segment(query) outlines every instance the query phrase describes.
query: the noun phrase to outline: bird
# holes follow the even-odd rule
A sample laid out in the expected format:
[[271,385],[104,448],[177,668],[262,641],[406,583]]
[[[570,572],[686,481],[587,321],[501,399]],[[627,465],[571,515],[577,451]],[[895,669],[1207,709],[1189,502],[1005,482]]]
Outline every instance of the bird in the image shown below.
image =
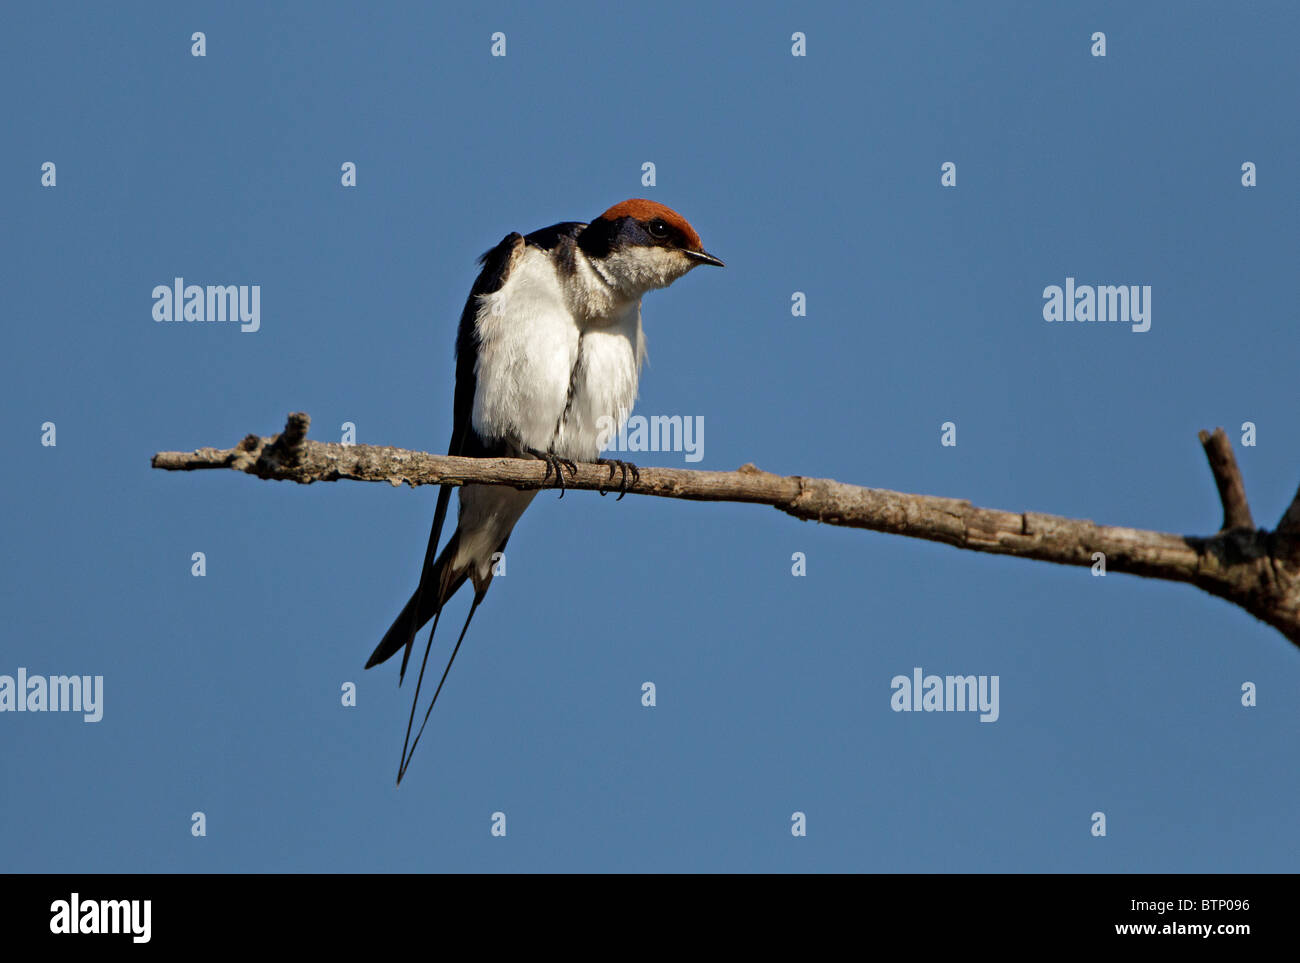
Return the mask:
[[[620,471],[619,498],[639,479],[636,467],[622,460],[600,458],[611,424],[620,428],[632,410],[647,349],[641,321],[641,299],[648,291],[664,288],[700,265],[725,266],[720,259],[705,251],[697,231],[676,211],[652,200],[633,198],[612,206],[590,222],[566,221],[523,235],[513,231],[479,258],[481,268],[464,306],[457,330],[453,419],[448,455],[537,459],[547,462],[543,485],[553,476],[563,498],[565,469],[575,476],[577,461],[609,466],[609,483]],[[453,485],[441,485],[417,588],[365,664],[368,670],[403,650],[399,687],[404,679],[417,634],[431,619],[433,623],[418,677],[396,780],[399,786],[469,626],[492,581],[495,561],[537,491],[467,483],[459,488],[457,528],[438,553]],[[470,610],[413,743],[410,738],[429,652],[444,604],[468,581],[474,589]]]

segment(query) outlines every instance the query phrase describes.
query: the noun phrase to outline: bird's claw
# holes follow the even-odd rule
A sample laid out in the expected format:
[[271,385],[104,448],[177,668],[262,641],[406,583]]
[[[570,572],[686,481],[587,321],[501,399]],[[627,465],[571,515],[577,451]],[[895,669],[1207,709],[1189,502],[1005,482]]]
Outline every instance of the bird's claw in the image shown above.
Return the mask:
[[562,498],[566,489],[564,479],[563,469],[567,468],[571,476],[576,478],[577,472],[577,465],[573,460],[559,457],[550,451],[544,452],[537,450],[529,450],[531,454],[545,462],[545,470],[542,485],[546,486],[553,473],[560,492],[560,498]]
[[[620,459],[608,459],[600,458],[595,463],[599,465],[607,465],[609,469],[609,475],[607,481],[613,481],[615,470],[621,470],[618,501],[624,496],[629,487],[628,482],[630,472],[633,486],[639,483],[639,471],[636,465]],[[602,497],[607,493],[603,485],[597,490]]]

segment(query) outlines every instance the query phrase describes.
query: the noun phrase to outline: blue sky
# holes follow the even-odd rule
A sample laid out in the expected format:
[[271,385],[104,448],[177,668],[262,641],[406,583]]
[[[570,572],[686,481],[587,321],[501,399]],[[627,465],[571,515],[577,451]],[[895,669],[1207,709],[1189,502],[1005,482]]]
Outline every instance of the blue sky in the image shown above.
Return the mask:
[[[922,4],[384,5],[25,5],[10,12],[0,43],[6,342],[2,358],[6,599],[0,673],[103,675],[103,720],[66,713],[0,713],[5,868],[20,871],[1295,871],[1298,863],[1296,732],[1300,651],[1240,610],[1188,587],[957,551],[945,546],[800,522],[764,507],[543,493],[521,522],[400,790],[393,783],[410,696],[393,663],[363,673],[365,659],[415,585],[436,492],[356,484],[288,485],[227,473],[152,472],[150,455],[277,432],[292,409],[313,415],[312,438],[336,441],[350,421],[360,442],[442,450],[450,431],[454,327],[481,253],[508,232],[593,216],[623,198],[647,195],[684,213],[728,268],[696,272],[643,304],[649,352],[637,413],[703,417],[704,460],[647,452],[640,463],[727,470],[742,465],[1164,531],[1211,533],[1221,514],[1195,431],[1223,424],[1233,437],[1257,522],[1271,527],[1300,483],[1295,291],[1300,13],[1294,4]],[[153,322],[151,289],[178,276],[196,283],[261,285],[261,328]],[[1042,289],[1065,281],[1152,286],[1152,328],[1044,322]],[[1000,717],[890,711],[891,678],[924,672],[999,676]],[[939,445],[942,422],[957,424],[957,447]],[[1093,31],[1106,32],[1107,57],[1089,55]],[[790,56],[792,32],[807,34],[807,57]],[[506,33],[507,56],[489,56],[493,31]],[[192,32],[206,33],[206,58],[190,56]],[[807,294],[807,317],[791,316],[792,292]],[[939,185],[945,161],[957,164],[957,187]],[[57,186],[40,186],[43,162],[57,164]],[[1106,838],[1089,833],[1094,811],[1107,814]],[[1245,681],[1258,685],[1258,706],[1240,705]],[[1244,162],[1257,164],[1258,187],[1241,186]],[[791,836],[793,812],[807,814],[807,837]],[[357,187],[340,186],[345,161],[357,164]],[[642,682],[656,683],[657,706],[641,706]],[[1239,444],[1244,421],[1257,425],[1257,446]],[[42,423],[56,423],[57,446],[41,446]],[[492,813],[506,813],[507,836],[491,836]]]

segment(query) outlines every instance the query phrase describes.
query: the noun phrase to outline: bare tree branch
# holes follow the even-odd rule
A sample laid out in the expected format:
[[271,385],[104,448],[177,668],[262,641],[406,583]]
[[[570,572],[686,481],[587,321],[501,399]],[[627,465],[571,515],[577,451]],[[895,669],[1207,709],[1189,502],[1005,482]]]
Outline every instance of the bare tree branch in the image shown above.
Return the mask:
[[[1201,432],[1224,506],[1224,531],[1203,538],[1114,526],[1034,512],[1013,512],[977,507],[964,500],[865,488],[826,479],[774,475],[747,464],[733,473],[644,467],[628,493],[693,500],[766,504],[801,519],[938,541],[967,550],[1087,567],[1103,559],[1106,571],[1188,583],[1237,604],[1300,646],[1300,491],[1276,533],[1254,528],[1229,441],[1220,429],[1213,435]],[[390,447],[307,441],[308,415],[294,412],[279,437],[248,436],[234,448],[157,453],[152,467],[165,470],[234,469],[264,478],[309,483],[345,479],[400,484],[495,484],[527,489],[543,488],[546,466],[539,460],[442,456]],[[603,491],[612,488],[609,467],[580,463],[566,488]]]
[[1233,528],[1255,528],[1246,497],[1244,484],[1229,439],[1220,426],[1212,434],[1202,429],[1197,435],[1203,446],[1218,489],[1224,514],[1221,532]]
[[1300,538],[1300,489],[1298,489],[1296,495],[1280,521],[1277,530],[1279,535],[1295,538]]

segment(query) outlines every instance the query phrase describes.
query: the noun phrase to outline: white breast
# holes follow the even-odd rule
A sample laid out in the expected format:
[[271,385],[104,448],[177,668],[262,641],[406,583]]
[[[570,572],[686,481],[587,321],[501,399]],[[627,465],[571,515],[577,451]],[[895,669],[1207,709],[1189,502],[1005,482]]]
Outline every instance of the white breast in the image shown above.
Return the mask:
[[546,451],[551,447],[568,398],[571,371],[578,355],[579,329],[566,303],[565,293],[549,256],[538,248],[526,247],[512,266],[506,282],[499,291],[481,298],[477,321],[480,343],[476,367],[477,381],[473,415],[473,429],[486,440],[504,439],[521,447]]
[[555,452],[562,457],[583,461],[591,461],[597,458],[610,437],[627,418],[637,397],[639,372],[644,356],[644,341],[640,321],[640,300],[626,305],[599,327],[588,326],[582,334],[569,399],[555,444]]

